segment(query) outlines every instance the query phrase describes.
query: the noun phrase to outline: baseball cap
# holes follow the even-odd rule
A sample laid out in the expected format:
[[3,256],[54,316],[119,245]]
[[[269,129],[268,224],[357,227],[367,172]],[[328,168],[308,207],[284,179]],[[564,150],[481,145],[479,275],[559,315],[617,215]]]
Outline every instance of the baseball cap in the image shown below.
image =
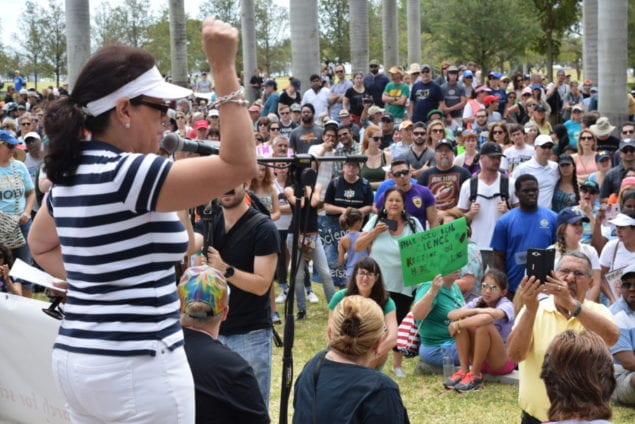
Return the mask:
[[625,268],[622,274],[621,279],[624,280],[627,276],[631,274],[635,274],[635,264],[631,264]]
[[267,80],[264,84],[264,86],[270,86],[275,88],[273,89],[277,88],[277,84],[275,80]]
[[589,218],[584,215],[579,209],[574,209],[570,207],[564,209],[558,214],[557,219],[557,227],[565,223],[569,224],[573,224],[581,221],[586,222],[590,222]]
[[607,158],[611,159],[611,154],[610,152],[605,150],[600,150],[602,151],[598,151],[595,156],[595,160],[599,162],[600,161]]
[[558,163],[561,164],[572,164],[574,163],[573,159],[570,155],[566,154],[561,154],[558,158]]
[[475,77],[474,76],[473,72],[470,70],[465,70],[463,73],[463,78],[473,77],[471,78]]
[[619,213],[615,218],[609,221],[612,224],[617,227],[620,227],[635,226],[635,219],[625,214],[621,213]]
[[492,78],[499,79],[502,77],[502,74],[493,71],[488,74],[488,77]]
[[21,143],[19,140],[13,136],[11,132],[4,130],[0,130],[0,141],[3,142],[13,145],[17,145]]
[[338,116],[341,117],[346,117],[350,116],[349,112],[347,110],[343,109],[339,112]]
[[207,121],[206,121],[203,119],[201,119],[194,124],[194,128],[197,130],[202,129],[208,129],[209,127]]
[[[182,276],[178,287],[178,291],[181,302],[181,312],[189,316],[196,318],[202,318],[214,316],[221,314],[226,308],[230,290],[225,279],[219,270],[205,265],[188,268]],[[207,305],[211,308],[207,311],[196,312],[192,311],[192,304],[201,302]]]
[[540,90],[542,89],[542,85],[538,83],[534,83],[531,85],[531,89],[534,90]]
[[406,128],[413,127],[413,122],[410,120],[403,120],[399,126],[400,131],[401,130]]
[[376,59],[372,59],[371,61],[370,59],[369,65],[374,66],[379,66],[380,64],[378,60]]
[[394,119],[391,113],[386,112],[382,115],[381,120],[384,121],[388,121],[393,122],[394,120]]
[[500,100],[500,96],[488,95],[483,99],[483,103],[487,106],[496,101],[498,101]]
[[452,142],[450,140],[446,139],[442,139],[438,141],[435,147],[435,151],[436,150],[443,146],[448,146],[452,151],[454,147],[454,146]]
[[580,187],[580,189],[584,188],[589,189],[592,193],[593,194],[598,194],[600,190],[598,183],[594,181],[589,180],[585,180]]
[[330,128],[332,128],[336,130],[336,132],[339,127],[339,125],[337,121],[333,120],[329,120],[324,123],[324,127],[325,129]]
[[208,117],[220,117],[218,109],[211,109],[208,114]]
[[34,138],[41,141],[41,139],[40,135],[36,132],[32,131],[33,132],[29,132],[25,135],[24,135],[23,139],[26,140],[30,138]]
[[554,142],[551,137],[551,136],[545,134],[541,134],[536,137],[536,138],[534,142],[534,145],[538,147],[542,146],[546,144],[554,144]]
[[445,117],[446,116],[444,112],[442,110],[438,109],[431,109],[427,114],[426,116],[429,120],[432,115],[437,114],[441,116],[441,117]]
[[476,88],[475,92],[477,93],[484,92],[491,92],[491,89],[488,87],[484,85],[479,86],[481,87]]
[[431,70],[431,66],[427,64],[423,64],[421,67],[422,72],[425,69]]
[[494,142],[487,142],[482,145],[482,146],[480,150],[480,155],[482,156],[505,157],[505,156],[502,151],[502,149],[500,145]]
[[368,111],[369,116],[375,115],[377,113],[383,113],[384,109],[381,108],[375,105],[374,105],[370,107]]
[[294,103],[290,106],[290,110],[293,112],[301,112],[301,106],[299,104],[295,103]]
[[572,107],[572,111],[574,112],[578,111],[579,112],[583,112],[584,110],[581,106],[577,105],[575,105]]
[[539,103],[535,105],[534,111],[542,112],[545,112],[546,110],[543,104]]
[[521,92],[521,96],[528,94],[531,95],[532,93],[532,89],[529,87],[525,87]]
[[458,67],[454,65],[452,65],[448,67],[447,72],[453,72],[458,73]]
[[619,147],[620,151],[627,147],[635,148],[635,139],[625,139],[621,141]]

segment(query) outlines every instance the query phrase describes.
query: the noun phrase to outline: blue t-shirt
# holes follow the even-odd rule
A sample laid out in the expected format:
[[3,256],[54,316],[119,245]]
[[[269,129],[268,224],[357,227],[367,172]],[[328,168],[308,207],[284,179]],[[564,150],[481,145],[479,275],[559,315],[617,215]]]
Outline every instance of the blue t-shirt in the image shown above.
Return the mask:
[[[376,204],[385,191],[392,187],[394,187],[396,183],[395,182],[392,178],[387,178],[389,179],[384,180],[375,191],[374,201]],[[413,184],[417,184],[417,180],[416,179],[411,177],[409,181]]]
[[506,271],[509,279],[509,290],[515,292],[525,272],[526,256],[528,248],[546,248],[556,242],[555,233],[557,226],[557,215],[549,209],[538,206],[537,210],[530,212],[526,212],[517,207],[500,217],[496,224],[492,238],[491,246],[494,251],[505,252]]
[[4,167],[0,166],[0,210],[8,214],[19,215],[23,213],[26,203],[25,193],[34,190],[34,184],[26,166],[23,162],[16,160],[11,160],[9,166]]

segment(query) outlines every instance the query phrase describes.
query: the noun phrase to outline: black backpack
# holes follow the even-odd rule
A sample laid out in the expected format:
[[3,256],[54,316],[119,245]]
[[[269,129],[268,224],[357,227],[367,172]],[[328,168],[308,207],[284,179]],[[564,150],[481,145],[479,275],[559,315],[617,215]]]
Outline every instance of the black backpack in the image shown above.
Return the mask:
[[[489,200],[498,197],[502,200],[506,202],[508,209],[513,209],[509,202],[509,178],[501,173],[500,178],[499,192],[494,194],[490,196],[480,196]],[[470,192],[469,201],[472,202],[476,200],[478,196],[477,192],[478,190],[478,175],[471,177],[470,182]]]

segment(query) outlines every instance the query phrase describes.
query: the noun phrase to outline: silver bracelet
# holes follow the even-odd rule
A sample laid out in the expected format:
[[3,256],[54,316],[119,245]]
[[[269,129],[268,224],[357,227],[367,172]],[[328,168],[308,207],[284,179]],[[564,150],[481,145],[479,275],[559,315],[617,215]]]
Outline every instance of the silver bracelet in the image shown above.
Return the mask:
[[243,98],[243,92],[241,88],[225,96],[219,97],[216,101],[211,104],[211,108],[216,108],[217,110],[219,106],[228,103],[235,103],[242,106],[248,106],[249,102]]

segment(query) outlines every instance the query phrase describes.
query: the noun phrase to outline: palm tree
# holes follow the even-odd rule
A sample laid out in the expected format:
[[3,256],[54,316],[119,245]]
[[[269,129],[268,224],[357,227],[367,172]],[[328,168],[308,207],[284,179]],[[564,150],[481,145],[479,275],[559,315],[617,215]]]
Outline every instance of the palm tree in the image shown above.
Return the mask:
[[368,2],[365,0],[349,0],[349,7],[350,25],[349,30],[351,54],[351,63],[353,72],[360,71],[364,72],[367,67],[369,60],[369,33]]
[[584,30],[583,53],[583,58],[584,78],[592,80],[595,86],[598,82],[598,25],[598,0],[583,0],[583,24]]
[[602,5],[598,12],[598,63],[602,63],[602,67],[599,67],[598,79],[599,85],[599,101],[598,106],[603,115],[607,116],[611,122],[622,122],[627,120],[627,77],[626,73],[627,65],[627,33],[628,5],[627,0],[613,0]]
[[407,36],[408,44],[408,64],[421,62],[421,4],[420,0],[408,0],[406,5],[407,7],[407,30],[408,38]]
[[384,53],[383,56],[384,67],[387,69],[391,67],[399,64],[398,28],[397,4],[396,0],[382,0],[382,16],[383,48]]
[[170,35],[171,69],[172,78],[174,83],[184,87],[188,86],[188,77],[187,72],[188,68],[187,57],[187,42],[186,27],[184,7],[184,0],[169,0]]
[[68,74],[67,81],[69,85],[69,91],[72,89],[82,67],[90,55],[90,17],[89,0],[65,0],[66,27],[67,50],[68,66]]
[[289,13],[291,40],[292,62],[292,72],[295,77],[300,79],[303,87],[308,87],[310,74],[319,73],[320,69],[319,32],[317,0],[294,0],[289,2]]
[[[252,74],[255,70],[257,65],[256,38],[255,17],[255,7],[254,0],[241,0],[240,4],[241,8],[241,23],[242,39],[243,61],[243,83],[244,87],[249,87],[249,82],[251,78]],[[247,99],[251,102],[255,101],[254,91],[246,88],[245,92]]]

